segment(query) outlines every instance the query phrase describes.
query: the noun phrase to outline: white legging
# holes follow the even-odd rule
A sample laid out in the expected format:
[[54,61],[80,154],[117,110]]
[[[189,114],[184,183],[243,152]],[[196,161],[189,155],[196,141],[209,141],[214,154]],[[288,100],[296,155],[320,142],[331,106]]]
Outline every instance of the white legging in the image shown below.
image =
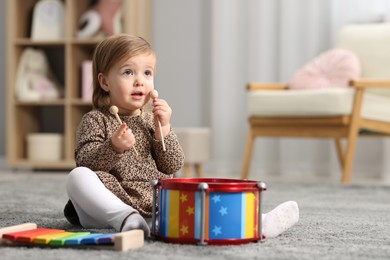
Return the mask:
[[67,179],[66,188],[68,196],[72,202],[78,215],[81,225],[85,228],[113,228],[119,232],[125,218],[137,210],[126,204],[105,187],[94,171],[84,167],[77,167],[70,172]]

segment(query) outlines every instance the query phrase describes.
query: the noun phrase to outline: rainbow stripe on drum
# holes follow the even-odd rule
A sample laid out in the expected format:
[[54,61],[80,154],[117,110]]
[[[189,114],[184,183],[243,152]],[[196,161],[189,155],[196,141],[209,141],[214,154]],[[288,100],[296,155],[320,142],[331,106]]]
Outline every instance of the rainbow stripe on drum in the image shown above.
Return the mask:
[[[206,193],[205,234],[205,239],[221,240],[232,239],[248,239],[258,237],[258,214],[259,192],[247,191],[249,192],[214,192]],[[159,220],[159,234],[164,237],[190,239],[200,239],[201,207],[201,192],[186,191],[178,190],[161,190],[160,195],[160,207],[164,209],[160,211]]]
[[167,237],[176,238],[194,238],[195,236],[196,222],[200,223],[200,213],[196,211],[196,204],[199,203],[200,208],[200,201],[196,202],[199,199],[194,199],[200,195],[193,192],[190,192],[174,190],[161,190],[160,199],[161,203],[161,207],[166,210],[159,215],[159,228],[160,234]]

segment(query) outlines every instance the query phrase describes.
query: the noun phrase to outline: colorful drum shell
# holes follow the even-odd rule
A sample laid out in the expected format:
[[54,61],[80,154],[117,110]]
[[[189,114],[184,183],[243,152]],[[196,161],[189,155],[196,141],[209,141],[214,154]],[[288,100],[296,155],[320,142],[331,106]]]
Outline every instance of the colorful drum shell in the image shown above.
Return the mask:
[[[158,190],[159,196],[158,209],[159,207],[157,231],[155,235],[158,239],[168,242],[186,244],[199,244],[200,242],[211,245],[236,244],[246,243],[260,240],[259,225],[259,215],[261,215],[261,192],[265,189],[256,181],[236,179],[201,178],[176,178],[172,179],[161,179],[155,187]],[[198,185],[206,183],[207,189],[205,189],[204,204],[204,210],[202,210],[202,191]],[[202,217],[204,222],[202,231]]]

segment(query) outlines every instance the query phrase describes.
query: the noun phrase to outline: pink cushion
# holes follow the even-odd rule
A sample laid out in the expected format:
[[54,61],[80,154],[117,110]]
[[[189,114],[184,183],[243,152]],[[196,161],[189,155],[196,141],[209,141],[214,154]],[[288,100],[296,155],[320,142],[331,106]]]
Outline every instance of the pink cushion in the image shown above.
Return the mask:
[[332,49],[321,54],[313,60],[309,62],[301,69],[294,74],[288,85],[290,89],[310,89],[325,88],[348,87],[348,82],[352,79],[359,78],[361,75],[361,66],[358,57],[353,52],[343,49]]

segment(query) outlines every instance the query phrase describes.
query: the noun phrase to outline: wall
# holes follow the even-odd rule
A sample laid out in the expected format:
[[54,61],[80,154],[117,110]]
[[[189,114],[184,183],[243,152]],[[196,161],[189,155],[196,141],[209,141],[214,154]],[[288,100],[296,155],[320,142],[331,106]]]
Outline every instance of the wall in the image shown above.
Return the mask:
[[195,1],[166,0],[162,1],[154,0],[153,31],[153,44],[158,57],[157,71],[155,81],[155,86],[162,98],[166,98],[173,110],[172,125],[182,127],[205,126],[210,126],[210,97],[211,91],[209,70],[210,71],[210,1],[205,0]]

